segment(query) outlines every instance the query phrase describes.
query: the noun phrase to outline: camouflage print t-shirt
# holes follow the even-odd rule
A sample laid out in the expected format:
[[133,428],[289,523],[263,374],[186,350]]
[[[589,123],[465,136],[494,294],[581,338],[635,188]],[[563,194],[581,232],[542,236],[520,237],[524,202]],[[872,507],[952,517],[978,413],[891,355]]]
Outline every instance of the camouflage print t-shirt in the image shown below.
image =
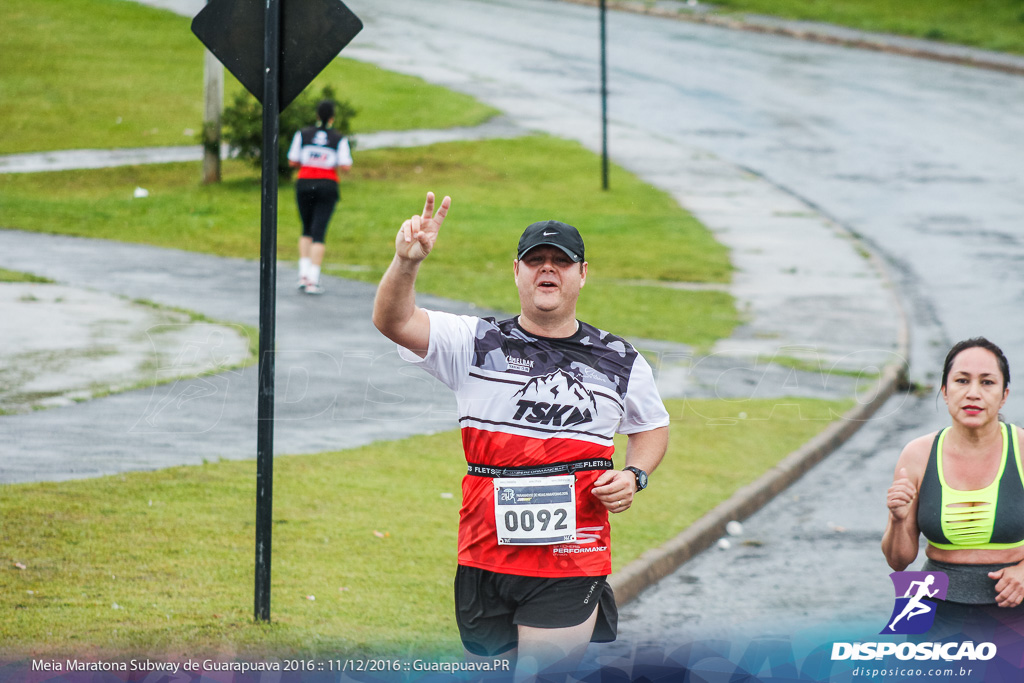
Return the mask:
[[[538,337],[525,332],[514,318],[502,321],[430,311],[430,342],[424,359],[400,347],[401,357],[420,366],[455,391],[469,472],[463,480],[463,503],[460,514],[458,562],[462,565],[509,574],[540,577],[599,576],[611,573],[609,513],[590,492],[597,477],[612,465],[614,433],[632,434],[666,426],[670,421],[656,388],[651,367],[635,349],[623,339],[581,322],[575,335],[559,339]],[[530,505],[496,506],[495,477],[547,474],[564,476],[569,471],[575,480],[575,540],[569,542],[541,541],[536,545],[501,544],[527,527],[537,537],[541,526],[554,528],[561,519],[557,504],[547,510]],[[519,490],[517,502],[532,503],[528,495]]]

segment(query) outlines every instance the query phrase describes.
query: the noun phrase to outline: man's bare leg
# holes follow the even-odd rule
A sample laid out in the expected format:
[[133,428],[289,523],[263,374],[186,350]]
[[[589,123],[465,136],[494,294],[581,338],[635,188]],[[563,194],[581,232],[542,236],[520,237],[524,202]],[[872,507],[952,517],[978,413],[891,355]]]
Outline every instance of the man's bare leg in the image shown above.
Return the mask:
[[538,674],[557,664],[559,671],[576,672],[590,642],[597,619],[598,609],[596,606],[589,619],[578,625],[564,628],[542,628],[518,626],[519,641],[515,671],[516,682],[534,680]]

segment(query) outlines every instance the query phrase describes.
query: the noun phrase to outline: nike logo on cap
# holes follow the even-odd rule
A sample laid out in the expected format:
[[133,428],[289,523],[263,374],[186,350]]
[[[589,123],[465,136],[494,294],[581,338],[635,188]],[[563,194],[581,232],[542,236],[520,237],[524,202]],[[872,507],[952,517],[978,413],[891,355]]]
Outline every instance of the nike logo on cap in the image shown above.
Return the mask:
[[545,232],[544,231],[543,236],[548,236],[555,235],[559,234],[556,232]]

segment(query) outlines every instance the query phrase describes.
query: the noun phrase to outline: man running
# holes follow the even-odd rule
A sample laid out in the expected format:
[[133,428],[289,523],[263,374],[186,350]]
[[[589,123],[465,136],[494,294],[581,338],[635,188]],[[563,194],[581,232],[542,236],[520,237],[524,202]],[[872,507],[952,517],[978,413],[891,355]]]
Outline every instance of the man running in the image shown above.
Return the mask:
[[[396,237],[394,259],[383,277],[376,296],[373,319],[379,331],[399,345],[402,357],[422,367],[456,392],[468,473],[464,478],[455,591],[456,616],[463,644],[470,655],[515,657],[517,677],[529,676],[555,664],[563,672],[574,670],[590,642],[614,641],[618,612],[606,577],[611,571],[609,514],[627,511],[667,449],[669,417],[657,391],[650,366],[627,341],[576,319],[576,304],[588,272],[582,237],[574,227],[554,220],[531,224],[521,236],[512,269],[521,304],[521,314],[504,321],[425,310],[415,304],[415,282],[420,266],[433,248],[452,201],[446,196],[435,213],[435,195],[428,193],[422,214],[404,221]],[[624,470],[613,468],[613,433],[628,434]]]

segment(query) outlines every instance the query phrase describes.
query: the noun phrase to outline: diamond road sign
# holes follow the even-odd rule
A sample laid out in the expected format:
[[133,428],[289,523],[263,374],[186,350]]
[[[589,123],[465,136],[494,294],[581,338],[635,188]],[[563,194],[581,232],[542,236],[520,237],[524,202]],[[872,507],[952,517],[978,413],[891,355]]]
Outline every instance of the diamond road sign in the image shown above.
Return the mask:
[[[279,105],[282,110],[317,76],[362,29],[362,22],[339,0],[281,0],[280,80]],[[265,0],[212,0],[194,17],[191,30],[199,39],[262,104],[264,91],[264,58]]]

